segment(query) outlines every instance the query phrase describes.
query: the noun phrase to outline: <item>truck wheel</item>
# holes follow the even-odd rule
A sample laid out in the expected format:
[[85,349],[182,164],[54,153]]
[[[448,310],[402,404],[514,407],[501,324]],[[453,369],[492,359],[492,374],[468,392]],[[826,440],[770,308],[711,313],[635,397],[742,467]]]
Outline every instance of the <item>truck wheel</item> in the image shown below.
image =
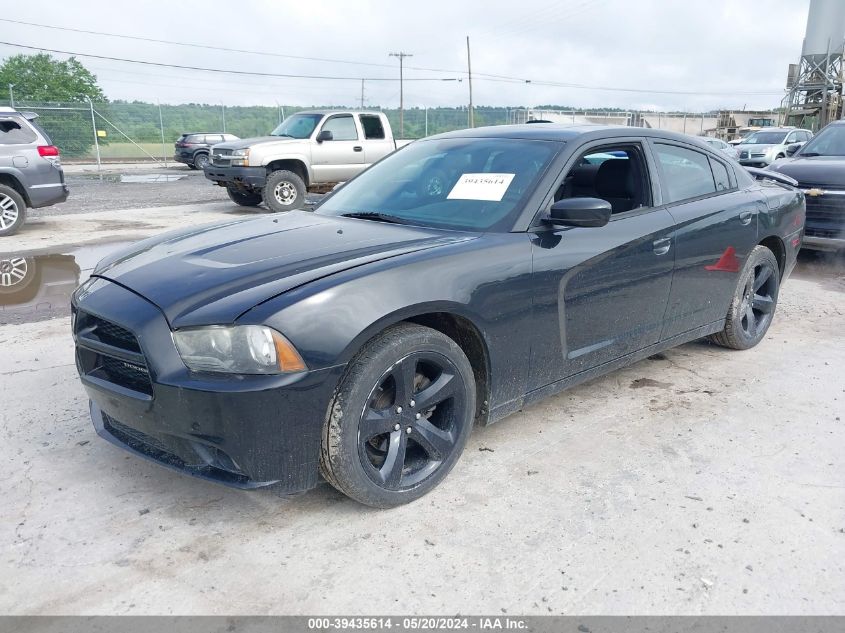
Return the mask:
[[209,159],[208,154],[204,152],[200,152],[195,155],[193,160],[193,164],[195,169],[202,169],[209,164]]
[[323,432],[321,455],[321,471],[329,483],[346,495],[364,504],[379,508],[393,507],[418,499],[438,485],[457,462],[465,446],[473,425],[476,395],[473,370],[466,356],[454,340],[433,329],[410,324],[400,324],[384,331],[365,346],[350,363],[336,390],[328,410]]
[[14,234],[24,223],[26,211],[26,205],[22,197],[17,191],[10,187],[5,185],[0,185],[0,236],[6,236]]
[[772,251],[764,246],[758,245],[751,252],[742,270],[727,316],[724,330],[711,336],[711,340],[722,346],[739,350],[749,349],[759,343],[764,336],[773,318],[778,298],[780,275],[778,263]]
[[259,193],[246,192],[230,186],[227,186],[227,191],[228,195],[232,201],[241,206],[245,206],[254,207],[259,205],[262,201],[262,195]]
[[301,208],[305,202],[306,186],[302,179],[296,174],[287,170],[277,170],[268,175],[263,191],[263,200],[272,212],[283,212]]

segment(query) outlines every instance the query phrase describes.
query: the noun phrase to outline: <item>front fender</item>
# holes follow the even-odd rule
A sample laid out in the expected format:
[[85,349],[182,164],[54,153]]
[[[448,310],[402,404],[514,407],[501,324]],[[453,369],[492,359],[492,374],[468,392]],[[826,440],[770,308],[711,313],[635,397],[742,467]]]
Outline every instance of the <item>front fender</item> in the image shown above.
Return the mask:
[[521,396],[526,387],[530,355],[527,340],[532,312],[531,299],[531,246],[525,234],[488,234],[478,239],[383,260],[337,273],[292,290],[253,308],[238,319],[238,323],[265,323],[283,333],[300,352],[309,368],[316,369],[346,364],[372,338],[392,324],[426,314],[445,312],[469,320],[480,334],[487,352],[491,378],[492,405]]

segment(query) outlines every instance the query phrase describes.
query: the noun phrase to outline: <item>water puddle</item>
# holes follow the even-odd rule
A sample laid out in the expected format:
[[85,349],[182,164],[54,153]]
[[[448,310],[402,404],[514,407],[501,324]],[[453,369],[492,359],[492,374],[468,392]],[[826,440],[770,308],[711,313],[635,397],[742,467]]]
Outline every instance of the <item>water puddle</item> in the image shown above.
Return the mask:
[[116,242],[82,247],[64,252],[39,255],[0,254],[0,324],[36,322],[67,315],[70,310],[70,296],[79,284],[88,279],[98,261],[113,251],[126,246],[129,242]]
[[120,183],[157,183],[178,181],[186,177],[186,174],[148,174],[132,175],[120,174]]

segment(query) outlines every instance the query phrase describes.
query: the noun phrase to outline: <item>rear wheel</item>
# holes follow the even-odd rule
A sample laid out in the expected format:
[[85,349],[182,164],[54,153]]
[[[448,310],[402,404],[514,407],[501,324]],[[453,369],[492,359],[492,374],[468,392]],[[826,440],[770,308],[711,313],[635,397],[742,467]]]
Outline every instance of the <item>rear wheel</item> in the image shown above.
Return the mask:
[[6,236],[11,235],[18,231],[25,221],[26,205],[21,195],[14,189],[5,185],[0,185],[0,236]]
[[760,342],[771,324],[778,298],[780,276],[778,263],[772,251],[765,247],[758,245],[751,252],[742,270],[728,313],[724,330],[710,337],[714,342],[725,347],[742,350],[751,348]]
[[260,193],[245,192],[231,186],[227,186],[227,193],[231,200],[237,204],[243,206],[252,206],[250,207],[258,206],[262,201],[262,197]]
[[204,152],[200,152],[194,156],[193,165],[195,169],[202,169],[208,165],[209,161],[208,154]]
[[278,170],[270,173],[267,178],[263,191],[263,199],[269,209],[274,212],[283,212],[301,208],[305,204],[306,186],[303,180],[294,172],[286,170]]
[[335,393],[325,422],[321,456],[321,470],[326,479],[341,492],[364,504],[381,508],[394,507],[417,499],[436,487],[458,461],[470,433],[474,417],[476,392],[472,368],[464,353],[452,339],[433,329],[409,324],[402,324],[389,329],[371,341],[351,362]]

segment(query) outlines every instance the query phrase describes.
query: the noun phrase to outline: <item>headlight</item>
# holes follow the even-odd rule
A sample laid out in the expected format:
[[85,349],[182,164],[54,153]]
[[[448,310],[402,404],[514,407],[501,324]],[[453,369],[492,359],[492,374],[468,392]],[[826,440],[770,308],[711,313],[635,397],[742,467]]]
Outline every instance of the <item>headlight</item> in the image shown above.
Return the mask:
[[242,149],[238,149],[233,151],[231,155],[232,156],[231,165],[241,165],[243,166],[248,165],[249,159],[249,148]]
[[269,327],[254,325],[243,326],[214,326],[173,331],[173,338],[182,360],[190,370],[199,371],[239,374],[275,374],[302,371],[306,369],[304,362],[292,344],[282,335]]

